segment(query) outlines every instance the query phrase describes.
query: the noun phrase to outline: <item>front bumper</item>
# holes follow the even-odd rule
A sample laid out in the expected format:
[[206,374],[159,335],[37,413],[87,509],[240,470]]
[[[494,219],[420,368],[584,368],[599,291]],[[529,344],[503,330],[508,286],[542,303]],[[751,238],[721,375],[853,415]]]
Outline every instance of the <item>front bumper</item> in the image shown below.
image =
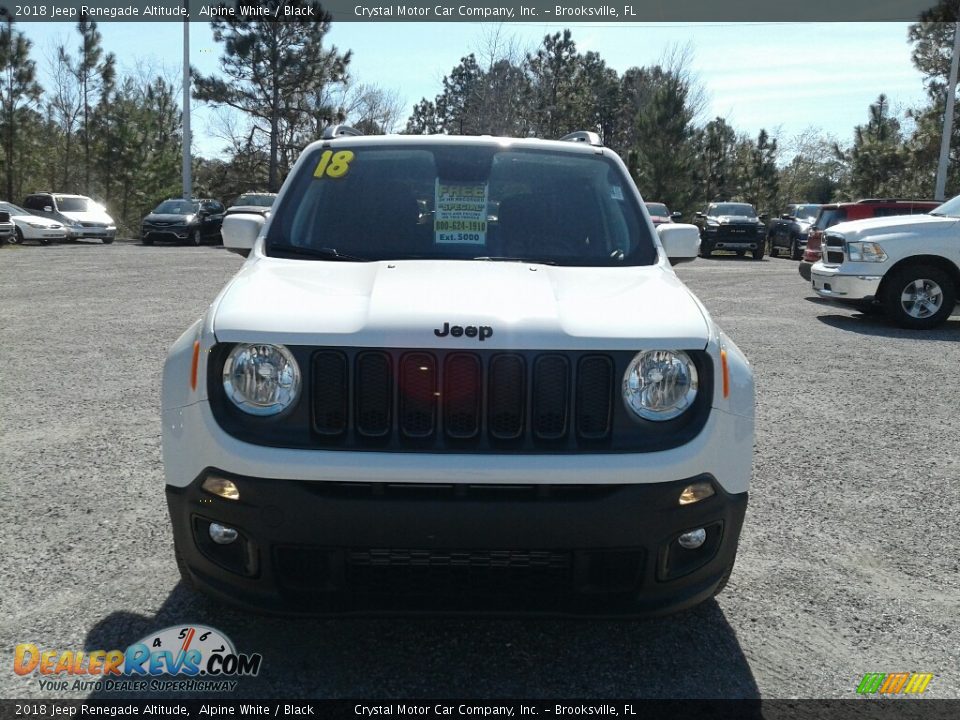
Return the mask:
[[66,239],[115,239],[117,233],[116,228],[91,228],[75,226],[70,228],[66,231]]
[[160,242],[167,241],[171,241],[176,242],[186,240],[190,237],[191,228],[184,226],[178,227],[150,228],[143,228],[141,234],[141,239]]
[[841,272],[842,267],[826,267],[820,261],[811,267],[811,280],[814,291],[823,298],[850,301],[875,299],[883,276],[874,274]]
[[[225,601],[252,608],[294,613],[441,612],[516,612],[643,615],[677,611],[708,599],[733,565],[747,503],[747,493],[729,494],[708,475],[648,485],[491,485],[316,482],[229,476],[239,487],[240,501],[224,500],[201,489],[206,472],[184,488],[167,486],[167,500],[182,568],[196,585]],[[679,494],[687,484],[712,481],[717,494],[691,506],[678,505]],[[210,521],[238,529],[240,538],[230,545],[217,545],[208,538]],[[681,532],[705,527],[707,540],[698,550],[685,550],[676,543]]]

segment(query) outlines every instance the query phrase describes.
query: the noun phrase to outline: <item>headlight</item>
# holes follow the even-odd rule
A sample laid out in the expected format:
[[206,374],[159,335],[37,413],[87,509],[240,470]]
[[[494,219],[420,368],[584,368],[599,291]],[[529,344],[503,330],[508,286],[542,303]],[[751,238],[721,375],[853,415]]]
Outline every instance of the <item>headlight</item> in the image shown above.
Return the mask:
[[639,353],[633,358],[623,378],[622,392],[625,405],[634,415],[648,420],[663,421],[676,418],[692,405],[697,393],[698,375],[691,358],[685,352],[656,350]]
[[301,385],[300,371],[294,358],[287,348],[281,345],[259,344],[239,344],[230,353],[223,368],[223,385],[229,399],[241,410],[250,414],[264,416],[278,414],[292,405],[298,397]]
[[887,255],[879,244],[871,242],[847,242],[847,251],[849,259],[856,262],[883,262],[887,260]]
[[30,227],[34,228],[41,229],[48,227],[47,225],[40,223],[39,223],[29,222],[29,221],[25,223]]

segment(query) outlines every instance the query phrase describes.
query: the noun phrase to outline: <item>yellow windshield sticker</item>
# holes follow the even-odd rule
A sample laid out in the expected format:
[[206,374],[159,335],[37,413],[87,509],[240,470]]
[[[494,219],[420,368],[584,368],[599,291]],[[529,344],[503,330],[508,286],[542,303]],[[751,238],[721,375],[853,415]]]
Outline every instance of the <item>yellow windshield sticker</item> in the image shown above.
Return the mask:
[[465,244],[482,245],[486,244],[487,224],[488,186],[484,183],[445,183],[437,179],[435,187],[435,199],[434,230],[436,244]]
[[339,151],[335,153],[330,150],[326,150],[322,154],[313,174],[314,178],[340,178],[344,176],[348,173],[350,164],[355,157],[354,152],[347,150]]

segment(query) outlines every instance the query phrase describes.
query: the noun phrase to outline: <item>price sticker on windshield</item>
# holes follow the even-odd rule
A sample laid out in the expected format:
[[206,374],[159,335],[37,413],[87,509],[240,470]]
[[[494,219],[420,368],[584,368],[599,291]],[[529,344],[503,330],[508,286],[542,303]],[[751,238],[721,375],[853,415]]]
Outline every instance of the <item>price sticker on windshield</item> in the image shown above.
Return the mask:
[[437,179],[435,187],[435,196],[434,231],[436,244],[462,244],[485,245],[487,232],[488,187],[485,183],[446,183]]

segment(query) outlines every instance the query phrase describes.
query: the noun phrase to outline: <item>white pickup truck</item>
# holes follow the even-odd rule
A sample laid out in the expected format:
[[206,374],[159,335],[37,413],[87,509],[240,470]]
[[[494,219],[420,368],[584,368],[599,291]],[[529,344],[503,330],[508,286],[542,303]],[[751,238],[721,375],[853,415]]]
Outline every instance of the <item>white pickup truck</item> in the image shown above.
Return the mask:
[[921,329],[939,326],[954,312],[960,283],[960,195],[948,201],[925,215],[894,216],[840,223],[825,231],[821,260],[811,267],[812,288],[822,297],[868,310],[880,307],[892,321],[903,327]]
[[165,366],[163,385],[163,456],[177,562],[185,581],[230,602],[282,611],[343,614],[381,609],[647,613],[687,608],[718,593],[730,577],[746,508],[754,438],[754,393],[751,367],[673,270],[670,263],[695,259],[700,248],[697,228],[677,223],[655,228],[622,161],[589,132],[574,133],[563,141],[482,137],[362,136],[341,126],[306,148],[281,190],[271,215],[228,215],[223,224],[224,245],[249,257],[201,318],[173,345]]

